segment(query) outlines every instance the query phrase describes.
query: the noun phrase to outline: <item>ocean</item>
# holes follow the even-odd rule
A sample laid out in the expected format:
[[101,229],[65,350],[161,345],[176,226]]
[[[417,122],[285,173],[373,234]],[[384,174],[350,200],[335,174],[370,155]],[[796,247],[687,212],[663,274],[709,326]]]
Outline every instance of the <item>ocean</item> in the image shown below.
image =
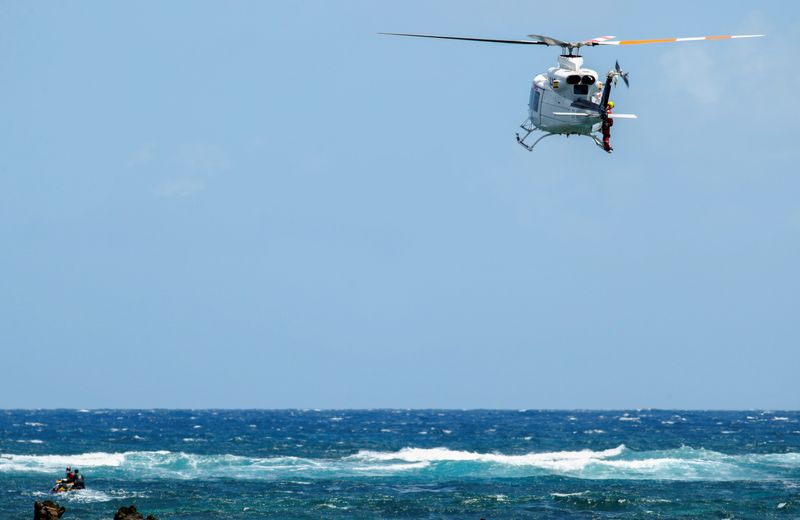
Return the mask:
[[[764,411],[690,411],[634,410],[622,411],[448,410],[0,410],[0,519],[31,519],[34,502],[54,498],[68,510],[63,520],[110,519],[119,507],[136,504],[139,510],[162,519],[353,518],[421,519],[606,518],[800,518],[800,412]],[[47,492],[69,464],[85,475],[87,490],[53,496]]]

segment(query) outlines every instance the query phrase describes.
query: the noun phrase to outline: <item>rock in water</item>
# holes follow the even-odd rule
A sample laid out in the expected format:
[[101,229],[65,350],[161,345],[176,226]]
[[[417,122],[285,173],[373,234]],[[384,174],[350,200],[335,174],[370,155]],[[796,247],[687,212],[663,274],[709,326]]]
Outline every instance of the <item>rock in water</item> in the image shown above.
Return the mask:
[[158,520],[157,518],[151,515],[145,517],[137,511],[136,505],[132,505],[129,507],[121,507],[114,516],[114,520]]
[[34,520],[58,520],[64,513],[66,509],[62,506],[60,506],[56,503],[50,500],[42,502],[35,502],[34,507]]

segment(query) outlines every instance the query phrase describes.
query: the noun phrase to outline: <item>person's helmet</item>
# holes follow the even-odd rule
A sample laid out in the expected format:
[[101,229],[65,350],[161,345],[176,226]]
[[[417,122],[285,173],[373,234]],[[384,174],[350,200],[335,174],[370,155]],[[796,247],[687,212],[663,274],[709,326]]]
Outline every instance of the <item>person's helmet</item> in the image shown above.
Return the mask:
[[608,103],[608,107],[612,109],[613,109],[615,105],[613,101],[609,101]]
[[76,468],[74,471],[75,474],[78,474],[79,472],[78,468],[77,470]]
[[69,467],[66,467],[66,471],[71,471],[71,467],[67,466]]

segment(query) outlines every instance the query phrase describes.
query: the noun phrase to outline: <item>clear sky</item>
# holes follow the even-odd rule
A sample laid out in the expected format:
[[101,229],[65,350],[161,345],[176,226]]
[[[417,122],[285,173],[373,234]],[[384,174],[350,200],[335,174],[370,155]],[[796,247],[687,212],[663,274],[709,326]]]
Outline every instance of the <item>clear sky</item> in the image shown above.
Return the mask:
[[[440,1],[324,1],[284,2],[3,2],[0,6],[0,346],[3,382],[0,407],[205,407],[800,408],[800,155],[798,151],[800,4],[791,2],[622,2]],[[570,40],[609,35],[628,38],[767,33],[767,39],[586,49],[586,65],[604,73],[618,60],[631,75],[631,88],[616,91],[617,110],[641,116],[615,124],[610,157],[583,138],[549,138],[530,154],[514,143],[534,75],[555,64],[557,49],[380,37],[379,30],[515,38],[534,33]]]

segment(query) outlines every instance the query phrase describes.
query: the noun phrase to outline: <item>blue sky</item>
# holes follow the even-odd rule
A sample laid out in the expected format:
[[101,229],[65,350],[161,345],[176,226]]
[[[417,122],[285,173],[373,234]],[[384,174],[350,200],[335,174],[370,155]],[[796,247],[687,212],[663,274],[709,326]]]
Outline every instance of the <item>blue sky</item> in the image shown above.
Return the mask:
[[[535,2],[84,2],[4,2],[0,8],[0,140],[0,295],[0,340],[5,388],[0,407],[206,407],[799,408],[800,218],[796,95],[800,8],[788,2],[669,3],[579,2],[568,15],[560,4]],[[582,138],[550,138],[529,154],[513,141],[525,113],[531,77],[555,63],[555,49],[383,37],[379,30],[515,38],[535,33],[573,40],[611,34],[624,38],[767,33],[759,40],[587,49],[586,65],[604,73],[618,60],[631,73],[632,89],[616,91],[617,110],[641,116],[615,125],[610,157]]]

